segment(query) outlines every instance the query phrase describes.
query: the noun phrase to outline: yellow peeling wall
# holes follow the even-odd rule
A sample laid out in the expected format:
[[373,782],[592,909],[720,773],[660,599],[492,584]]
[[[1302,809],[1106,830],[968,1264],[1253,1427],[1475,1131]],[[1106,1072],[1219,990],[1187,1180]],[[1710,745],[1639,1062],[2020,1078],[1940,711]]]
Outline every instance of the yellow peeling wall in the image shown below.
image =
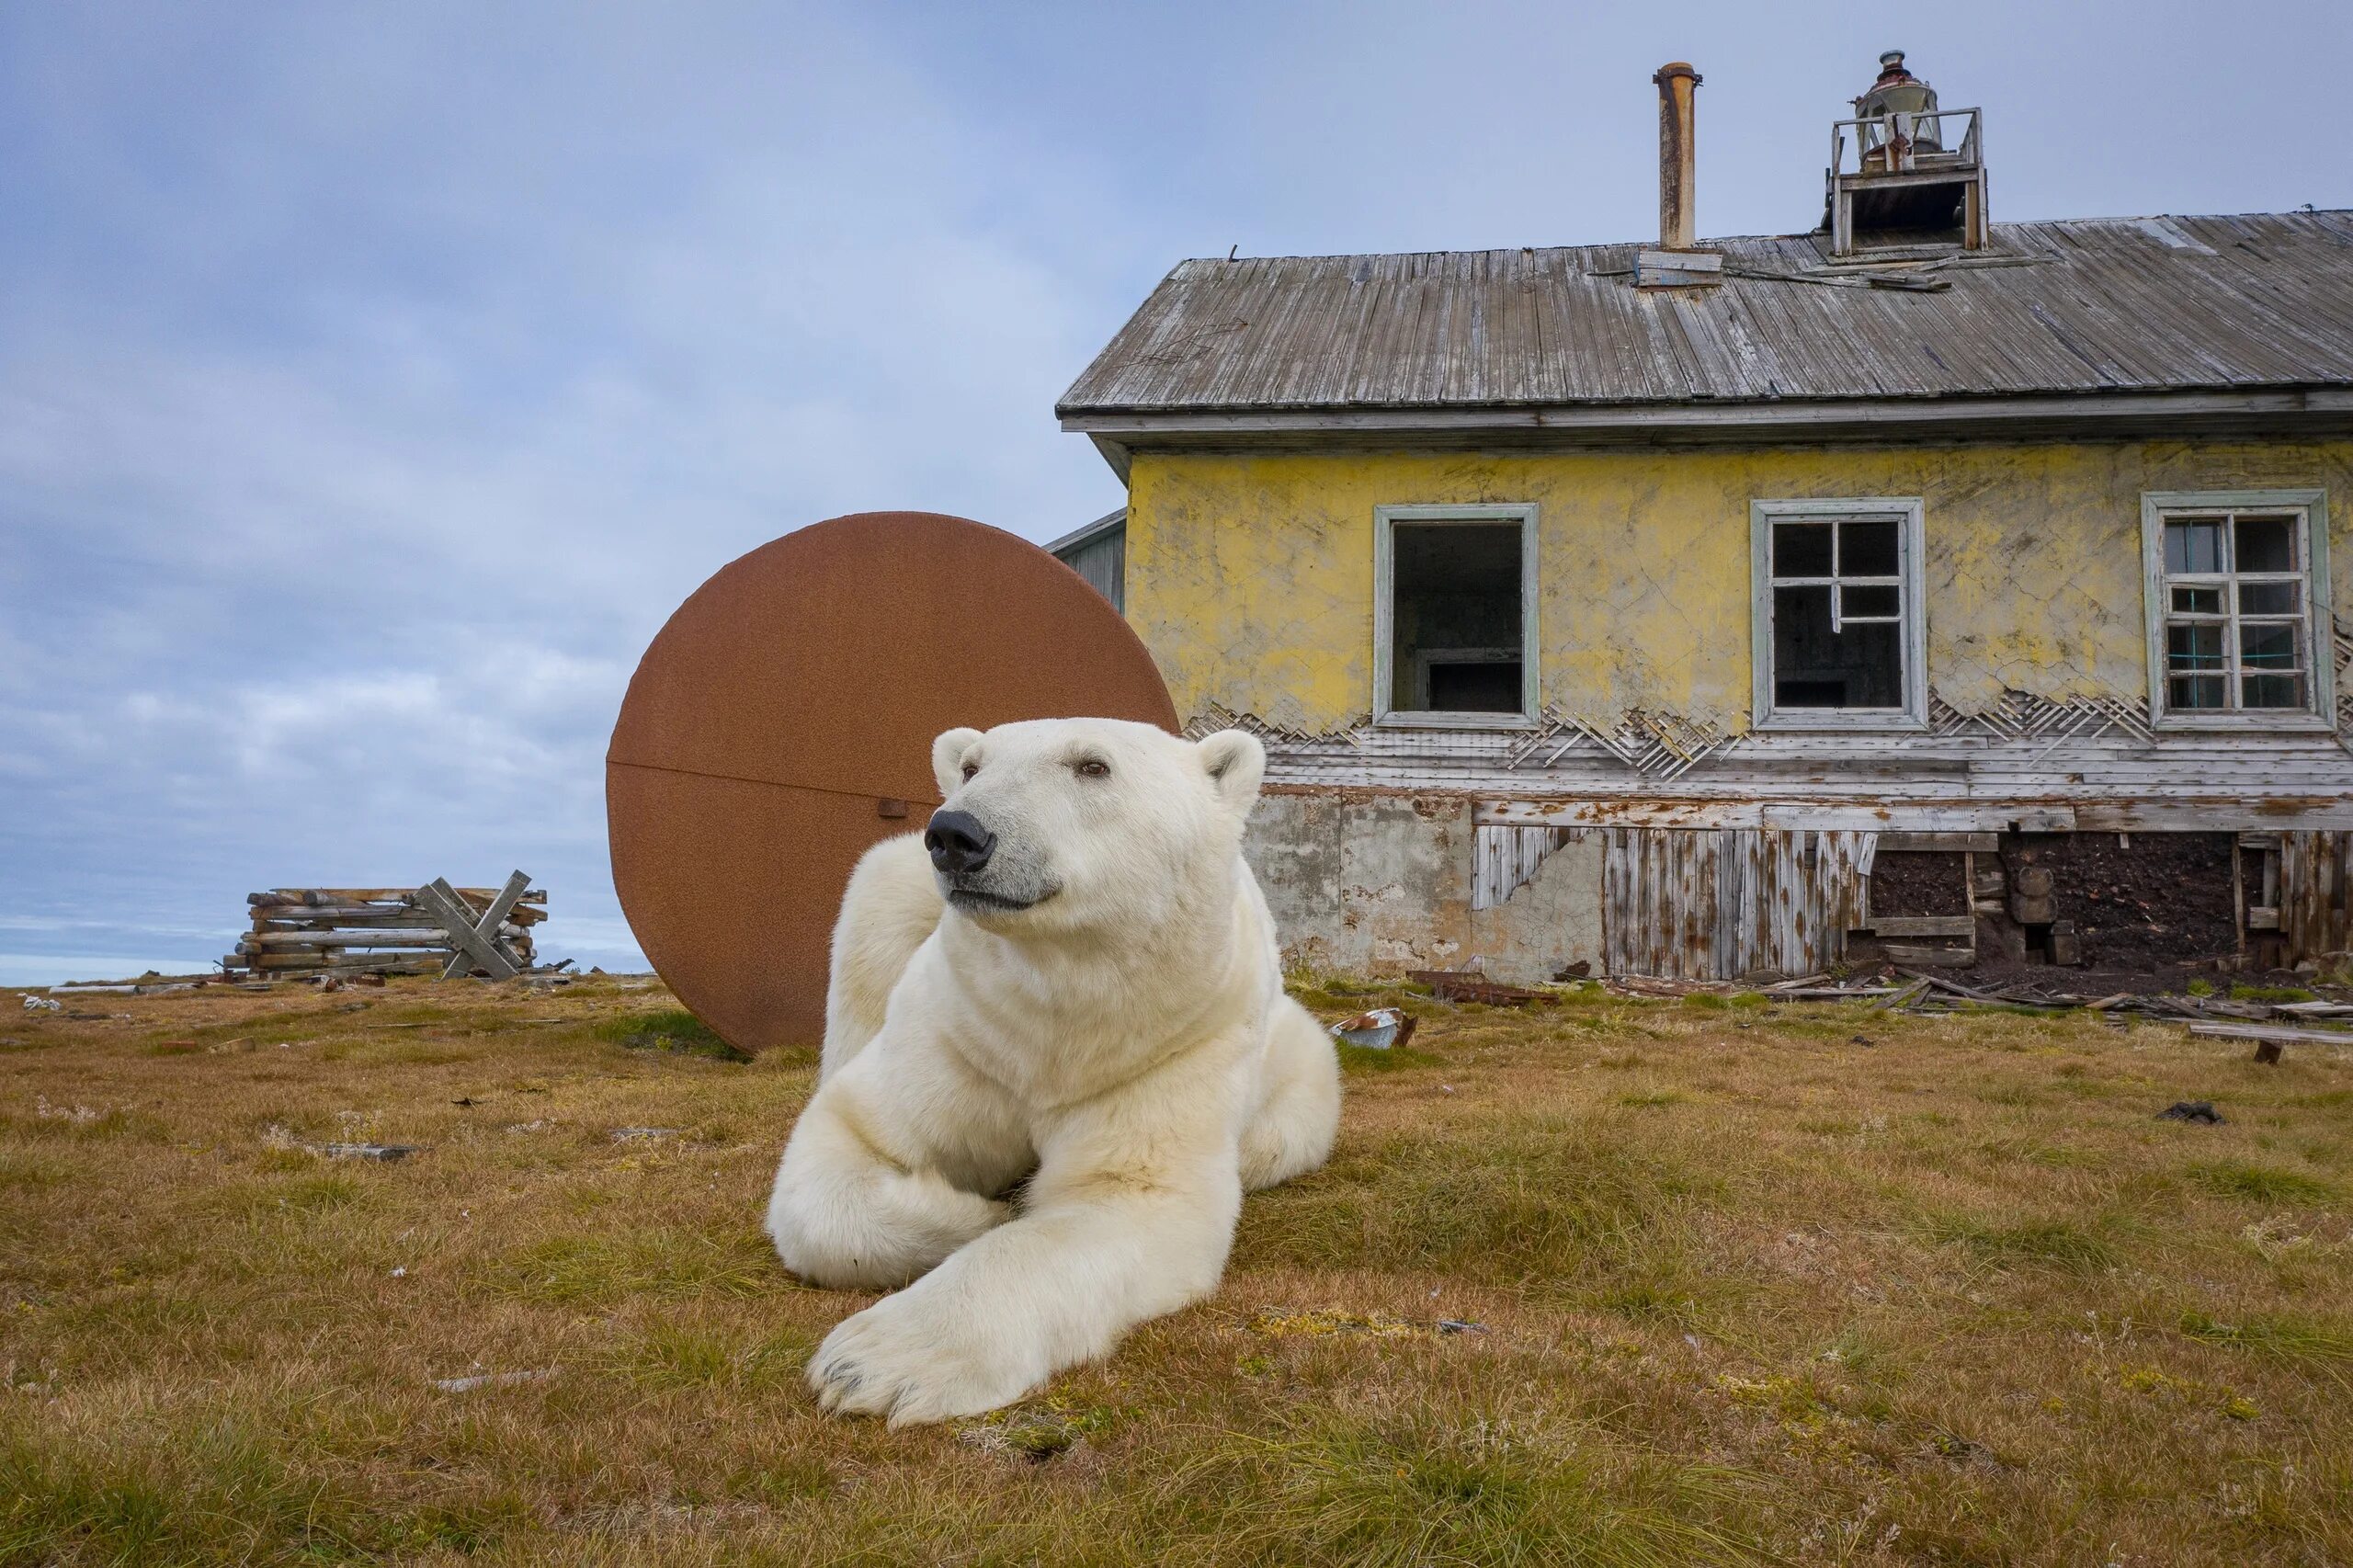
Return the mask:
[[1743,730],[1750,722],[1750,500],[1919,495],[1924,501],[1930,689],[1965,712],[1984,708],[2008,687],[2047,698],[2147,697],[2140,509],[2143,491],[2325,487],[2328,495],[2335,605],[2353,609],[2353,440],[2290,445],[2116,444],[1913,449],[1530,454],[1136,454],[1132,464],[1127,541],[1127,614],[1157,659],[1183,716],[1217,704],[1285,728],[1326,733],[1367,719],[1370,710],[1374,507],[1384,505],[1535,502],[1539,508],[1543,699],[1572,716],[1607,722],[1637,706]]

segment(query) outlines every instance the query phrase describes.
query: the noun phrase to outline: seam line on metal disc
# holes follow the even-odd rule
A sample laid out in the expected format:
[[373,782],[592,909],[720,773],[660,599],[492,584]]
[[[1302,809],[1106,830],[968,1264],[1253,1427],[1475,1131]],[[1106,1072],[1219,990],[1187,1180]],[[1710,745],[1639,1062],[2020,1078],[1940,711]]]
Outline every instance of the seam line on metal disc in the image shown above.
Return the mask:
[[908,799],[910,803],[938,804],[915,797],[899,797],[882,790],[849,790],[722,773],[710,772],[667,766],[619,760],[608,756],[606,760],[608,767],[621,767],[688,777],[767,786],[773,788],[797,790],[861,800],[884,799]]

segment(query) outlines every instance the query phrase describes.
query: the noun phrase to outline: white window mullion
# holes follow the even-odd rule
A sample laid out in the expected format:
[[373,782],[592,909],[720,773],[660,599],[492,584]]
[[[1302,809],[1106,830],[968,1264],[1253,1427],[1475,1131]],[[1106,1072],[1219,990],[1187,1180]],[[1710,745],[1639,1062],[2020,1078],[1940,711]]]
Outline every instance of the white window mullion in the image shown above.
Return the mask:
[[[1926,645],[1920,589],[1922,508],[1917,497],[1752,501],[1752,672],[1755,722],[1758,728],[1790,730],[1925,729],[1927,724]],[[1880,562],[1858,559],[1859,549],[1877,555],[1887,544],[1865,532],[1874,525],[1893,526],[1893,549],[1881,557],[1893,571],[1857,571]],[[1785,642],[1803,653],[1802,668],[1778,668]],[[1881,627],[1858,644],[1822,645],[1812,640],[1855,636]],[[1802,609],[1815,631],[1783,625],[1784,615]],[[1791,551],[1815,570],[1800,574],[1788,571]],[[1848,595],[1854,593],[1869,614],[1849,610]],[[1895,701],[1882,705],[1875,699],[1892,689]],[[1882,639],[1893,636],[1893,653],[1882,651]],[[1813,535],[1815,528],[1828,529],[1827,543]],[[1826,594],[1826,608],[1810,596]]]
[[[2328,627],[2325,494],[2313,491],[2143,494],[2143,511],[2152,715],[2161,728],[2326,729],[2331,723],[2334,670],[2323,657]],[[2221,645],[2211,669],[2193,663],[2176,668],[2176,637],[2194,647],[2200,628],[2220,634]],[[2220,570],[2174,570],[2177,555],[2186,566],[2201,565],[2197,528],[2211,527]],[[2285,665],[2249,663],[2248,636],[2284,643]],[[2249,524],[2267,529],[2254,551],[2270,570],[2249,570]],[[2250,589],[2286,587],[2285,594],[2257,595],[2258,608],[2246,608]],[[2184,697],[2218,697],[2216,707],[2183,706]],[[2212,608],[2182,609],[2177,600],[2198,604],[2211,597]]]

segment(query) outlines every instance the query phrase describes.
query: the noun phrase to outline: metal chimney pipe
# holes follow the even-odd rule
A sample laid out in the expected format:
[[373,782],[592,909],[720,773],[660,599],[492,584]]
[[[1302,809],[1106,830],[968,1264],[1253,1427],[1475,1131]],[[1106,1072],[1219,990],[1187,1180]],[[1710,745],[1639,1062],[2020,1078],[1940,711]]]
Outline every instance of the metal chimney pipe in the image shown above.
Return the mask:
[[1652,78],[1659,92],[1660,154],[1660,246],[1669,250],[1689,250],[1695,246],[1695,170],[1696,141],[1694,93],[1703,79],[1688,62],[1674,62],[1663,66]]

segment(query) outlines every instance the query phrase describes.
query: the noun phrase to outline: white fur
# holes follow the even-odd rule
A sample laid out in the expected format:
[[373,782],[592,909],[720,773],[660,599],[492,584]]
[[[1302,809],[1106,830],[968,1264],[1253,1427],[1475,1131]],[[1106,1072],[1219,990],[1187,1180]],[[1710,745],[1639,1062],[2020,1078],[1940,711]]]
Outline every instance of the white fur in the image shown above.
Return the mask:
[[980,1413],[1017,1400],[1062,1369],[1108,1353],[1131,1326],[1207,1295],[1221,1277],[1244,1190],[1275,1184],[1323,1163],[1336,1131],[1340,1091],[1334,1051],[1319,1026],[1282,992],[1272,920],[1238,846],[1265,767],[1262,745],[1238,731],[1188,744],[1144,724],[1070,719],[948,732],[934,746],[946,810],[968,812],[997,836],[995,855],[976,876],[937,873],[915,835],[878,845],[853,873],[836,928],[820,1085],[786,1147],[766,1221],[785,1265],[811,1282],[836,1288],[905,1287],[837,1325],[811,1361],[808,1378],[827,1410],[886,1415],[894,1426]]

